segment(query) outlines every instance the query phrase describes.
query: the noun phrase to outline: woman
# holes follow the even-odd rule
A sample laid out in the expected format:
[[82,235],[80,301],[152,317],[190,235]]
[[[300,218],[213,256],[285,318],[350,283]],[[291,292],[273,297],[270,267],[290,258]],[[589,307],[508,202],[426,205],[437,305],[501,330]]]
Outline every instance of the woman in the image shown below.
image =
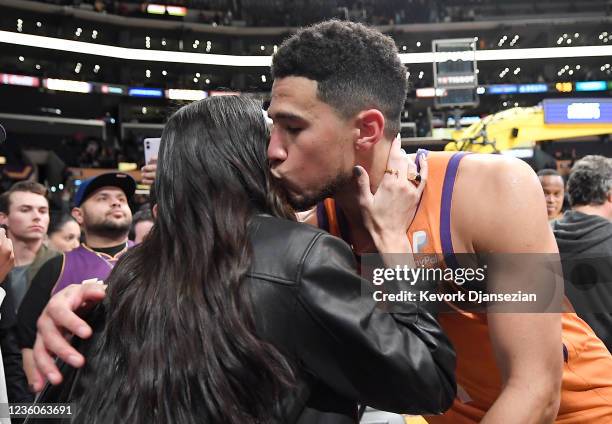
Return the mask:
[[51,247],[60,252],[66,253],[78,247],[80,243],[81,231],[80,226],[72,216],[64,213],[60,214],[52,214],[47,234],[50,246]]
[[214,97],[185,106],[171,117],[163,132],[155,186],[157,213],[154,227],[143,243],[125,255],[109,277],[107,297],[91,318],[96,333],[78,348],[88,359],[83,369],[68,373],[63,384],[42,393],[39,402],[76,401],[73,423],[311,423],[355,423],[357,401],[388,411],[419,413],[440,413],[450,406],[455,393],[453,350],[432,316],[411,304],[405,313],[393,314],[380,311],[370,295],[362,295],[362,280],[355,274],[356,264],[348,244],[322,231],[293,221],[294,216],[270,178],[266,154],[268,130],[259,104],[243,97]]

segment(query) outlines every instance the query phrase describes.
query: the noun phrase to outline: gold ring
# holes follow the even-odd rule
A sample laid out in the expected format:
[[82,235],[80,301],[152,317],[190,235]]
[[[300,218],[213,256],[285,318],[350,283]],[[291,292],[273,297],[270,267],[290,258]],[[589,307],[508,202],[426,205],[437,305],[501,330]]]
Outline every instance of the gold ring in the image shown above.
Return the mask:
[[397,170],[391,169],[387,169],[383,172],[386,174],[395,175],[397,179],[398,177],[399,179],[399,171]]

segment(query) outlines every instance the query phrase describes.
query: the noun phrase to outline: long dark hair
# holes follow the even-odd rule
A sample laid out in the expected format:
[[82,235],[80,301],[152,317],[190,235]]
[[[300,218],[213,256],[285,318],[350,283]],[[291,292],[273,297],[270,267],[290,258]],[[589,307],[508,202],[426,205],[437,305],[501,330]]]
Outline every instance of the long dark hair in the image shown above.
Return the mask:
[[259,103],[240,97],[229,96],[210,98],[185,106],[171,117],[163,131],[155,188],[158,209],[154,227],[146,240],[123,257],[108,280],[108,293],[104,303],[106,314],[100,337],[88,354],[88,361],[79,385],[83,388],[74,422],[112,423],[262,423],[270,421],[284,389],[295,383],[292,369],[281,353],[256,335],[251,304],[244,280],[252,259],[247,227],[254,213],[261,212],[292,219],[293,214],[271,185],[266,151],[269,134]]

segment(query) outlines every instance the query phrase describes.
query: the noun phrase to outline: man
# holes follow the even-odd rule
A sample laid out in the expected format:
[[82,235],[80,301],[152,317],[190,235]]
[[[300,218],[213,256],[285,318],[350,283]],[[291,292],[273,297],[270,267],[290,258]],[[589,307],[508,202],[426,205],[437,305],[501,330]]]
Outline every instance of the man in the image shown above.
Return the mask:
[[[361,215],[358,193],[350,178],[353,166],[358,165],[363,172],[359,183],[362,190],[375,190],[384,174],[390,142],[398,131],[400,115],[405,97],[405,73],[392,40],[362,25],[332,21],[313,26],[299,32],[284,43],[273,58],[272,71],[274,82],[268,114],[274,123],[268,151],[272,172],[288,189],[294,206],[305,209],[319,202],[316,223],[345,238],[357,254],[374,251],[373,244]],[[573,314],[458,313],[440,314],[440,322],[453,342],[458,356],[457,377],[460,395],[449,412],[440,417],[427,417],[431,423],[543,423],[558,420],[565,422],[602,422],[612,416],[612,358],[590,329]],[[555,241],[547,221],[541,187],[531,167],[518,160],[497,155],[428,154],[429,178],[419,209],[407,234],[415,252],[444,254],[450,267],[455,253],[557,253]],[[512,268],[488,280],[499,289],[509,290],[528,276],[523,269]],[[564,366],[564,343],[589,352],[588,359],[569,352]],[[331,195],[334,199],[320,202]]]
[[55,251],[48,248],[44,243],[49,223],[49,204],[46,197],[47,191],[45,187],[39,183],[28,181],[22,181],[14,184],[9,190],[0,196],[0,223],[7,228],[7,234],[12,243],[14,251],[14,265],[3,285],[6,292],[6,297],[0,309],[0,340],[5,369],[8,397],[10,402],[26,402],[31,400],[21,365],[21,356],[18,349],[16,325],[16,313],[23,298],[30,285],[35,274],[46,260],[59,254]]
[[612,159],[596,155],[584,157],[573,165],[567,184],[567,188],[572,209],[564,214],[562,218],[553,222],[553,229],[563,261],[566,280],[566,294],[576,308],[578,315],[585,320],[606,345],[609,351],[612,351],[612,279]]
[[32,278],[45,261],[58,254],[46,246],[44,242],[49,223],[49,204],[46,197],[47,191],[45,187],[38,183],[32,182],[20,182],[13,185],[10,190],[0,196],[0,223],[8,229],[7,234],[14,247],[15,265],[9,276],[9,281],[5,287],[8,293],[12,298],[12,304],[16,312],[31,282]]
[[135,245],[136,244],[140,244],[149,233],[154,224],[153,216],[151,210],[151,206],[147,204],[144,204],[139,211],[134,214],[130,231],[129,235],[129,239],[133,241]]
[[555,220],[561,218],[565,192],[564,181],[560,174],[556,170],[550,169],[541,169],[537,174],[543,189],[546,201],[546,207],[549,220]]
[[72,214],[81,227],[85,236],[85,243],[78,248],[46,262],[36,275],[19,310],[18,319],[19,344],[23,358],[23,365],[30,384],[33,366],[32,351],[36,333],[36,321],[53,293],[70,284],[79,284],[85,280],[104,280],[110,273],[119,258],[128,248],[128,234],[133,217],[127,201],[133,196],[135,189],[135,182],[129,175],[121,173],[107,173],[83,181],[75,196]]
[[[385,168],[392,141],[399,130],[399,121],[406,93],[405,68],[401,65],[394,41],[358,23],[329,21],[301,30],[282,45],[273,59],[272,73],[275,79],[268,114],[274,121],[268,152],[272,174],[287,188],[292,203],[301,210],[320,204],[311,223],[325,227],[351,244],[356,254],[376,251],[368,227],[379,224],[364,221],[360,210],[365,192],[376,191],[384,175],[396,171]],[[440,316],[440,322],[453,342],[458,354],[457,377],[460,395],[449,412],[439,417],[426,417],[431,423],[552,423],[560,410],[559,419],[566,423],[599,422],[612,414],[611,357],[603,344],[582,321],[569,314],[458,313]],[[415,252],[446,254],[448,262],[458,252],[537,253],[558,254],[556,244],[545,213],[543,192],[536,176],[528,165],[518,160],[499,156],[440,153],[419,156],[429,164],[429,176],[419,208],[407,235]],[[92,333],[75,314],[66,313],[84,300],[100,300],[103,291],[83,289],[53,303],[41,318],[41,332],[35,348],[40,370],[57,382],[57,371],[49,359],[48,350],[67,360],[73,351],[59,335],[58,327],[68,329],[82,337]],[[503,289],[529,277],[523,269],[512,269],[494,277],[493,283]],[[570,346],[565,365],[563,342]],[[79,367],[80,359],[68,362]],[[358,184],[353,180],[352,173],[358,174]],[[576,349],[589,355],[578,355]]]

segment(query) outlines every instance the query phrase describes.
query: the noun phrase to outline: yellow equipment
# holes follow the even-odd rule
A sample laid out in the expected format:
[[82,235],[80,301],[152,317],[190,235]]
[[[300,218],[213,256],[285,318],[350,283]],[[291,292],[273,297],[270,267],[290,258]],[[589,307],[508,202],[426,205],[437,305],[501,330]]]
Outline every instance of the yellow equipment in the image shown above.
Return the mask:
[[518,107],[502,111],[488,116],[464,129],[452,132],[454,141],[447,143],[444,150],[451,151],[468,151],[482,153],[500,153],[504,151],[515,149],[532,149],[536,142],[592,136],[612,134],[612,124],[544,124],[544,109],[540,106],[533,107]]

